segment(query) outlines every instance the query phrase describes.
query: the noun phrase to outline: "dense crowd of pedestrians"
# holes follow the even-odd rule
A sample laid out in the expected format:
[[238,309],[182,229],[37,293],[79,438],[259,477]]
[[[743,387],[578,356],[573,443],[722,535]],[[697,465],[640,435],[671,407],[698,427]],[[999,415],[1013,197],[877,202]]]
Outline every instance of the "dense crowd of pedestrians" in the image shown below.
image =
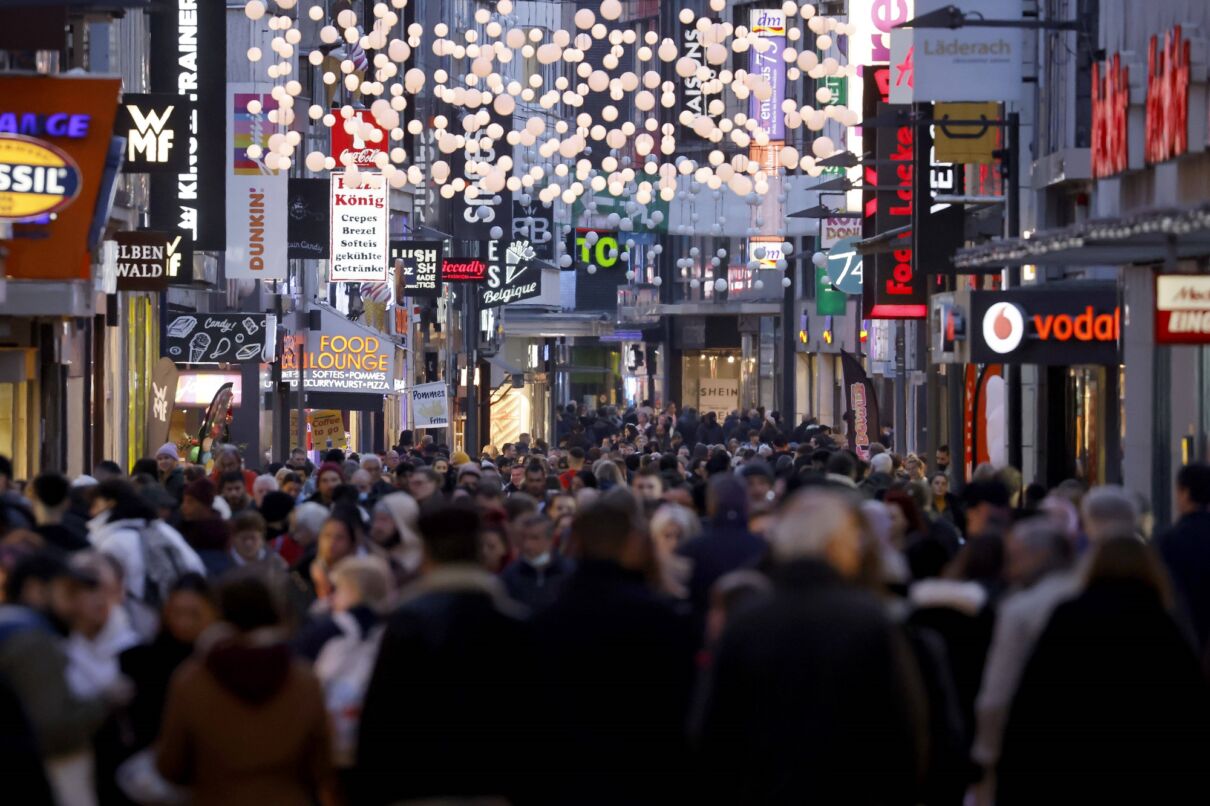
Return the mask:
[[560,415],[555,446],[528,437],[469,456],[407,431],[382,455],[295,450],[280,463],[221,447],[208,467],[186,463],[171,442],[126,472],[111,461],[73,479],[52,471],[20,483],[0,456],[0,719],[5,790],[15,803],[290,805],[426,801],[535,804],[804,803],[888,804],[1181,803],[1199,789],[1210,747],[1210,465],[1188,464],[1176,477],[1177,524],[1153,536],[1141,501],[1123,488],[1066,481],[1053,488],[1025,487],[1014,469],[980,466],[968,480],[947,454],[898,456],[877,443],[864,460],[813,419],[792,425],[760,410],[729,415],[570,407]]

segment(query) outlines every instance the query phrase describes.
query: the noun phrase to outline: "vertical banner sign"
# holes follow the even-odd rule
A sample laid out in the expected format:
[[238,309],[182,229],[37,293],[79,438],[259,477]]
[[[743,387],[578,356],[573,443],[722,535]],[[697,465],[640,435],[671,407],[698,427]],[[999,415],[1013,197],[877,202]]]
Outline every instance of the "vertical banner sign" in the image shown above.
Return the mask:
[[287,257],[293,259],[329,259],[330,199],[330,182],[324,179],[289,178],[287,189],[288,198],[287,219]]
[[761,40],[750,47],[749,72],[765,80],[772,89],[771,95],[762,101],[754,91],[749,97],[749,116],[757,121],[757,126],[768,134],[770,141],[785,140],[785,127],[782,106],[785,95],[785,74],[786,66],[782,55],[785,48],[786,15],[780,10],[765,9],[750,11],[750,31]]
[[[152,175],[151,182],[150,226],[154,229],[182,233],[189,239],[186,249],[217,250],[225,249],[225,184],[223,131],[226,73],[226,3],[197,0],[167,0],[151,15],[150,79],[152,92],[178,94],[187,98],[188,137],[180,142],[187,162],[177,173]],[[192,278],[191,268],[184,282]]]
[[541,270],[533,265],[533,249],[527,241],[519,240],[510,241],[492,240],[484,244],[487,261],[487,276],[479,290],[481,308],[488,308],[539,296],[541,292]]
[[402,306],[404,297],[435,298],[441,295],[442,283],[443,245],[442,241],[392,241],[390,245],[390,255],[395,267],[395,303]]
[[171,241],[178,240],[182,236],[159,232],[139,231],[116,233],[114,239],[117,245],[116,278],[118,291],[143,291],[157,292],[167,289],[169,277],[170,262],[173,258]]
[[842,351],[841,356],[845,389],[846,412],[844,418],[847,423],[849,448],[865,460],[870,459],[870,445],[879,438],[881,427],[878,405],[873,386],[860,362],[852,354]]
[[[454,193],[450,203],[454,232],[461,238],[467,240],[489,240],[492,236],[491,231],[493,227],[500,227],[503,234],[508,235],[512,230],[511,218],[513,209],[512,192],[503,187],[498,192],[490,193],[481,190],[480,195],[468,201],[464,193]],[[480,177],[469,169],[471,161],[485,162],[491,165],[498,165],[502,156],[512,156],[512,146],[502,137],[492,142],[490,148],[465,149],[457,150],[448,157],[452,177],[462,177],[470,184],[481,188]],[[492,121],[503,126],[505,132],[512,127],[511,115],[503,121],[493,114]],[[460,131],[462,117],[459,109],[451,108],[452,120],[456,121]],[[486,138],[485,130],[475,136]]]
[[186,96],[167,93],[150,93],[144,94],[124,93],[118,108],[115,123],[115,135],[125,139],[126,145],[122,169],[126,173],[178,173],[188,167],[191,104]]
[[444,382],[437,382],[414,386],[411,392],[411,408],[413,415],[413,429],[441,428],[448,427],[450,423],[449,416],[449,409],[448,388]]
[[[269,93],[261,93],[251,84],[232,84],[228,93],[227,183],[225,272],[228,279],[285,280],[287,273],[287,212],[288,178],[284,172],[270,169],[263,163],[273,126],[268,120],[268,112],[278,107],[277,101]],[[248,155],[248,147],[259,145],[263,152],[256,160]],[[249,104],[260,104],[258,112],[250,111]]]
[[[892,250],[875,256],[870,281],[864,284],[863,303],[866,307],[866,318],[885,319],[922,319],[927,317],[927,290],[925,273],[919,270],[911,241],[911,230],[913,207],[913,165],[915,130],[905,116],[904,125],[879,130],[875,135],[877,160],[876,181],[879,188],[887,188],[876,193],[872,235],[904,227],[909,227],[899,234]],[[876,114],[887,117],[907,109],[879,102]]]
[[[716,125],[721,119],[721,114],[711,114],[709,107],[711,99],[703,90],[701,81],[696,73],[681,80],[681,109],[688,111],[694,118],[707,117]],[[692,25],[680,25],[680,55],[694,60],[709,68],[709,81],[717,77],[717,70],[709,65],[705,57],[703,42],[695,21]],[[697,136],[691,124],[682,126],[679,141],[686,141],[689,136]],[[715,94],[713,98],[722,101],[722,94]]]
[[531,198],[527,203],[516,197],[513,203],[513,213],[511,235],[513,240],[524,240],[529,242],[537,259],[548,261],[553,261],[555,257],[554,242],[554,225],[553,208]]
[[333,173],[331,179],[331,246],[330,250],[331,262],[329,278],[330,282],[362,282],[385,283],[387,279],[388,225],[388,207],[389,189],[383,175],[374,173],[360,173],[357,187],[347,183],[345,173]]
[[169,440],[171,421],[179,376],[179,371],[171,359],[162,356],[156,364],[152,374],[149,391],[150,397],[146,408],[147,416],[145,431],[145,455],[154,455],[155,450]]

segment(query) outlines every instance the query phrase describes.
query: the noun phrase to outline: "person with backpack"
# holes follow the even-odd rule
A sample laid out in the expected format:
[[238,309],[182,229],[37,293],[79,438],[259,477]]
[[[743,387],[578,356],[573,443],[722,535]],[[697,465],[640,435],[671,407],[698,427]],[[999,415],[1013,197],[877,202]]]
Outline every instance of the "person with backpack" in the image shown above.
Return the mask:
[[334,587],[333,612],[326,618],[316,621],[304,632],[301,653],[314,658],[314,670],[322,685],[332,731],[333,761],[338,770],[346,772],[354,765],[363,701],[377,658],[384,627],[383,614],[393,600],[393,576],[385,560],[375,556],[348,557],[337,564],[331,574]]
[[158,519],[155,512],[141,498],[130,483],[123,479],[112,479],[97,485],[90,510],[89,539],[95,549],[116,559],[124,571],[124,584],[128,596],[158,610],[179,577],[190,572],[205,574],[205,567],[197,554],[176,531]]

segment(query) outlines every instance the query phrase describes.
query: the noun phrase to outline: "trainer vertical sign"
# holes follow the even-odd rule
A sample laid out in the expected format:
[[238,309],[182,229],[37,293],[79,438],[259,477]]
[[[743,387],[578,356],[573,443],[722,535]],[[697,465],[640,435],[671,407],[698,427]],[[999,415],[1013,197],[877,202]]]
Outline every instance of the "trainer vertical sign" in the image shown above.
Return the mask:
[[227,245],[225,255],[225,272],[228,279],[281,280],[287,277],[287,237],[288,179],[286,173],[269,164],[272,159],[267,141],[274,128],[268,119],[269,111],[277,108],[277,100],[267,93],[261,93],[251,84],[233,84],[228,88],[226,215]]

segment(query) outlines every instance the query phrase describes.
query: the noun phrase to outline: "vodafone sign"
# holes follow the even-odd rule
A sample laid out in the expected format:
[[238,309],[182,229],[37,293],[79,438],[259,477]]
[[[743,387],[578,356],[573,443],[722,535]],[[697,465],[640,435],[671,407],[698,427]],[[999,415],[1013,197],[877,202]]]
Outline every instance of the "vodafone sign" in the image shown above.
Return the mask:
[[1119,344],[1121,333],[1121,311],[1114,283],[1082,282],[1077,285],[1065,285],[1060,288],[1042,287],[995,292],[977,292],[972,294],[972,327],[971,361],[977,363],[1010,363],[1046,365],[1115,364],[1119,361]]
[[1156,276],[1155,313],[1155,341],[1159,344],[1210,344],[1210,276],[1165,274]]

